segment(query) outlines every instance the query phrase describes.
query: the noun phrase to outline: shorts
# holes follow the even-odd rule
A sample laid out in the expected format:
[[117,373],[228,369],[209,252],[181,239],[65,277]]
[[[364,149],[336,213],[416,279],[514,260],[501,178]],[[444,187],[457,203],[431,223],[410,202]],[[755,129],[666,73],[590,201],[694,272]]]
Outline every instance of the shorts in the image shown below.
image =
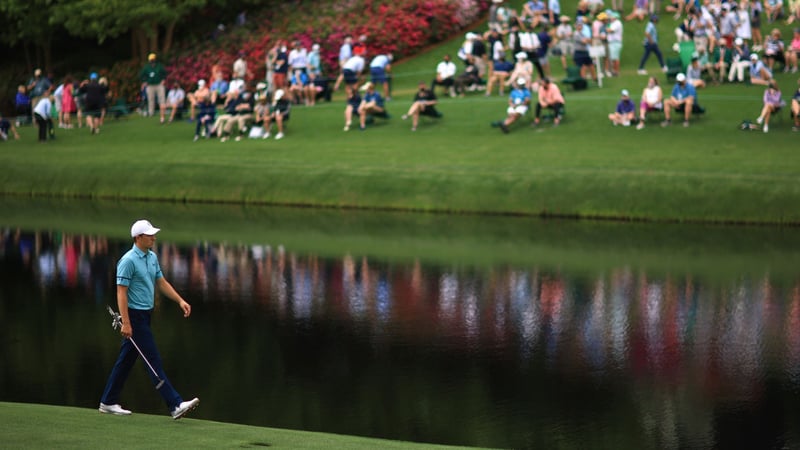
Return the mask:
[[96,103],[86,103],[85,115],[97,118],[101,117],[103,105]]
[[619,61],[620,59],[622,47],[622,42],[608,42],[609,59],[613,61]]
[[342,73],[343,73],[344,80],[346,84],[351,85],[355,84],[358,82],[358,78],[356,73],[351,70],[347,69],[344,69]]
[[275,87],[280,88],[284,87],[286,84],[287,74],[285,73],[279,73],[277,72],[273,74],[273,82],[275,86]]
[[370,67],[371,77],[371,81],[376,84],[380,84],[384,83],[388,81],[384,68],[380,67]]
[[584,50],[575,50],[574,52],[573,59],[575,64],[580,67],[581,66],[591,65],[593,64],[592,60],[589,55],[588,51]]
[[507,110],[507,114],[515,114],[524,115],[526,114],[528,110],[528,106],[526,105],[518,105],[514,106],[509,106]]
[[640,105],[640,109],[644,109],[649,112],[652,111],[659,111],[663,110],[663,104],[661,103],[660,102],[654,105],[650,105],[646,102],[641,100]]
[[572,41],[566,40],[562,40],[557,43],[557,48],[561,49],[561,55],[566,56],[572,56],[574,52],[574,45]]

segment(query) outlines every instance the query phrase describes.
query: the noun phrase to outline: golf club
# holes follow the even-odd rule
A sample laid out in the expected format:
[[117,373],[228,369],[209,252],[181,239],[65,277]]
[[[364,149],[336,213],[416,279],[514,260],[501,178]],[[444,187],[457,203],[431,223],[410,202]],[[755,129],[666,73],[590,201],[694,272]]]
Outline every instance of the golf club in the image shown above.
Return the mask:
[[[137,351],[149,368],[158,381],[159,381],[155,387],[156,390],[160,389],[164,384],[164,380],[160,378],[154,369],[140,349],[132,337],[126,338],[131,342]],[[121,315],[113,310],[110,306],[107,306],[108,311],[112,318],[112,328],[116,330],[122,327],[122,322]]]

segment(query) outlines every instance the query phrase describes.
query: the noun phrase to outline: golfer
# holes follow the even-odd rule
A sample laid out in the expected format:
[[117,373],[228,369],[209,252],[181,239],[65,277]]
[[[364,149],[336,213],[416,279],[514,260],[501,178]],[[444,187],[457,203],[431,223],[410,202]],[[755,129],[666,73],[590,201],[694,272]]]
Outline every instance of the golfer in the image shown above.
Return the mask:
[[133,248],[123,255],[117,266],[117,303],[122,322],[121,333],[123,340],[119,355],[108,379],[99,408],[100,413],[120,415],[128,415],[132,412],[122,408],[119,403],[120,393],[129,374],[140,353],[149,367],[148,373],[167,405],[173,419],[180,419],[199,404],[198,397],[185,402],[166,377],[150,326],[151,316],[154,306],[155,287],[157,287],[161,293],[178,304],[187,318],[191,312],[191,306],[183,299],[163,276],[156,254],[151,250],[156,240],[156,234],[160,229],[154,227],[148,220],[138,220],[131,226],[131,233],[134,243]]

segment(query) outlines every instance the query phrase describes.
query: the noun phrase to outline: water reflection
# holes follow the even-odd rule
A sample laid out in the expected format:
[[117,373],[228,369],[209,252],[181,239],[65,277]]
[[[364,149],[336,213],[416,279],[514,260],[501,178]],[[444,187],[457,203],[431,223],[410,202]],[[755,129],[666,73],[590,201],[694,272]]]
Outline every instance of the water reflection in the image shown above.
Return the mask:
[[[330,321],[347,324],[374,349],[396,344],[423,352],[431,348],[483,364],[503,374],[495,380],[490,369],[479,376],[493,414],[484,421],[489,439],[471,436],[471,432],[388,434],[369,429],[331,429],[323,418],[317,429],[409,439],[430,439],[445,443],[521,447],[560,442],[561,435],[574,434],[567,442],[631,444],[646,442],[645,448],[725,447],[732,437],[743,435],[758,447],[800,447],[796,428],[800,387],[800,281],[773,280],[767,271],[755,279],[744,276],[725,282],[705,282],[690,274],[651,275],[634,267],[612,267],[600,273],[574,274],[538,267],[496,267],[484,269],[392,263],[348,253],[335,260],[295,253],[278,244],[249,245],[201,242],[187,248],[160,241],[156,249],[169,279],[197,307],[225,304],[247,311],[258,311],[303,328]],[[15,264],[31,274],[40,290],[78,289],[100,305],[113,299],[114,263],[130,243],[109,241],[103,237],[5,230],[0,253],[5,268]],[[526,423],[536,432],[553,434],[551,438],[532,436],[519,428]],[[558,403],[574,395],[583,412]],[[521,386],[535,380],[536,386],[508,392],[501,385]],[[245,418],[244,422],[275,425]],[[751,419],[753,428],[740,428]],[[303,429],[303,424],[280,424]]]

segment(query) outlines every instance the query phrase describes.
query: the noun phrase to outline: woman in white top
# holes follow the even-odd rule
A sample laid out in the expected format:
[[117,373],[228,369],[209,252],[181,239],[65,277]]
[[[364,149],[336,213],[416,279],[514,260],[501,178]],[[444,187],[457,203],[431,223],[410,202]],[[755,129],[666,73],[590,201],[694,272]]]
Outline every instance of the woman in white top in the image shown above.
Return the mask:
[[516,81],[521,78],[525,80],[525,87],[530,90],[532,81],[534,68],[532,62],[527,59],[527,54],[524,52],[519,52],[515,55],[516,61],[514,69],[506,82],[506,86],[511,86],[512,80]]
[[656,77],[650,77],[648,81],[647,87],[643,90],[640,105],[640,119],[636,128],[639,130],[644,128],[646,115],[647,111],[659,110],[663,110],[663,93]]

